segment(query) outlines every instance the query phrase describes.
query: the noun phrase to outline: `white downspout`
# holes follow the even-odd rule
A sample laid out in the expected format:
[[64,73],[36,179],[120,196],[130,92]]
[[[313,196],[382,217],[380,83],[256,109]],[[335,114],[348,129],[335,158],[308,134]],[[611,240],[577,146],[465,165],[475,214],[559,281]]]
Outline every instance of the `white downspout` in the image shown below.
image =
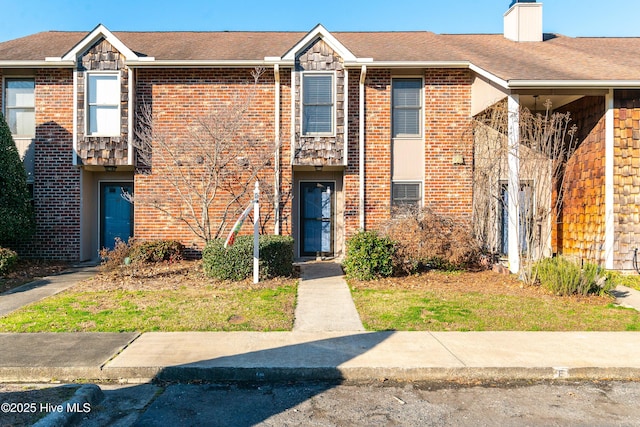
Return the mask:
[[361,230],[365,230],[365,151],[365,82],[367,69],[365,64],[361,68],[361,72],[359,84],[359,227]]
[[604,250],[604,261],[606,269],[614,269],[614,263],[615,224],[614,199],[614,91],[610,89],[605,98],[606,102],[605,109],[605,223]]
[[508,217],[508,252],[509,270],[516,275],[520,269],[520,257],[519,236],[520,232],[519,203],[519,150],[520,140],[519,117],[519,95],[510,95],[508,98],[508,201],[507,205]]
[[134,165],[134,153],[133,142],[134,134],[133,130],[134,112],[134,104],[135,106],[134,97],[134,84],[135,86],[134,78],[134,74],[133,70],[130,66],[128,69],[128,134],[128,165]]
[[280,232],[280,155],[280,75],[279,64],[274,64],[274,69],[275,91],[274,97],[275,107],[275,116],[274,121],[275,133],[274,170],[275,177],[274,182],[274,205],[275,209],[274,214],[274,234],[279,236]]

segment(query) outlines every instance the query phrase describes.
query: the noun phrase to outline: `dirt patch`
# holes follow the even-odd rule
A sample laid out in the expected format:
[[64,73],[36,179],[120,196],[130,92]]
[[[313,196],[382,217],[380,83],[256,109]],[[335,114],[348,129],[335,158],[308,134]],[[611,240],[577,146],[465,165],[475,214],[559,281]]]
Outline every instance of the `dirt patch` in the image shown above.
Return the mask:
[[206,276],[203,271],[201,260],[185,260],[171,263],[165,262],[124,266],[108,271],[102,271],[92,278],[84,281],[74,287],[73,291],[107,291],[114,290],[135,291],[192,289],[244,289],[248,290],[273,289],[290,282],[291,278],[278,278],[261,281],[255,285],[251,279],[240,281],[223,281]]
[[349,284],[355,289],[398,290],[420,290],[442,292],[446,291],[458,293],[475,293],[529,297],[544,299],[564,299],[591,303],[600,305],[611,301],[613,297],[591,295],[582,297],[578,295],[563,297],[558,296],[537,285],[530,286],[525,284],[513,275],[500,274],[492,271],[477,271],[445,272],[433,270],[425,273],[404,277],[385,278],[374,281],[366,281],[350,280]]
[[11,271],[5,274],[0,277],[0,293],[10,290],[27,283],[52,275],[59,273],[71,267],[70,262],[26,259],[20,259],[16,265],[12,267]]

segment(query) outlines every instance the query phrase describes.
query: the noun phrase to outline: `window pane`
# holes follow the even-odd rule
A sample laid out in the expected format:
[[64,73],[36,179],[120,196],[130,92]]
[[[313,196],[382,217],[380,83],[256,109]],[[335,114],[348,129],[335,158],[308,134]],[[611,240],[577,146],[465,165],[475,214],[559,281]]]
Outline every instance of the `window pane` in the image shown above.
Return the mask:
[[419,109],[396,109],[394,112],[393,122],[394,136],[411,135],[419,135],[420,131],[420,126]]
[[303,123],[304,133],[331,133],[332,129],[332,106],[305,106],[304,108]]
[[332,75],[305,75],[303,79],[304,83],[303,92],[303,101],[305,105],[310,104],[332,104],[332,96],[333,92],[332,87]]
[[420,107],[421,79],[393,79],[393,103],[394,107]]
[[119,110],[117,107],[89,106],[89,134],[114,135],[120,135],[120,123]]
[[422,103],[421,98],[421,91],[422,83],[421,79],[393,79],[392,87],[393,127],[393,136],[416,136],[420,134],[420,115]]
[[34,107],[34,96],[35,82],[31,79],[24,80],[6,79],[6,107]]
[[331,133],[333,129],[333,77],[331,74],[321,74],[317,75],[303,75],[303,107],[302,105],[303,134],[324,133]]
[[33,109],[24,109],[12,108],[7,110],[7,117],[10,130],[13,135],[26,136],[35,136],[35,113]]
[[89,75],[88,102],[93,105],[95,104],[102,105],[117,105],[120,101],[120,93],[117,75]]
[[392,193],[393,205],[398,206],[419,206],[421,198],[421,187],[420,183],[392,183]]

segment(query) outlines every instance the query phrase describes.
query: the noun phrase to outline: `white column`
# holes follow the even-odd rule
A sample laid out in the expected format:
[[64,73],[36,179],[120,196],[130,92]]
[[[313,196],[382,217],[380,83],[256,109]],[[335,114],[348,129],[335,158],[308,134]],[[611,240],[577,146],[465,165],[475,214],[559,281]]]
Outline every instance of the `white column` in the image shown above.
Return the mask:
[[520,141],[519,118],[519,95],[510,95],[508,98],[508,204],[507,208],[508,216],[508,252],[509,270],[516,275],[520,269],[520,258],[519,235],[520,229],[519,206],[519,188],[520,184],[519,173],[519,149]]
[[614,212],[614,111],[614,95],[613,90],[609,90],[609,93],[606,95],[605,130],[605,224],[604,249],[603,247],[605,269],[614,269],[614,263],[615,221]]

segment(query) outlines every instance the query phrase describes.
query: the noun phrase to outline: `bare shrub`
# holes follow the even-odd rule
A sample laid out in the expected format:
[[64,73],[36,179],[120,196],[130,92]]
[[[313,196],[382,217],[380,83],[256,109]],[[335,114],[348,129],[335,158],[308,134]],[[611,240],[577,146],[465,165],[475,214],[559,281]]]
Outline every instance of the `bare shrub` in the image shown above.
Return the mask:
[[477,263],[480,252],[469,225],[457,222],[452,219],[434,212],[427,208],[407,210],[395,215],[393,219],[382,229],[382,233],[396,242],[396,250],[394,256],[394,266],[396,273],[411,274],[428,268],[447,269],[454,269],[466,267]]
[[129,242],[122,241],[120,238],[115,237],[115,244],[113,249],[102,248],[99,253],[101,261],[100,269],[103,271],[111,271],[119,268],[124,264],[125,260],[129,255],[133,242],[132,238]]

